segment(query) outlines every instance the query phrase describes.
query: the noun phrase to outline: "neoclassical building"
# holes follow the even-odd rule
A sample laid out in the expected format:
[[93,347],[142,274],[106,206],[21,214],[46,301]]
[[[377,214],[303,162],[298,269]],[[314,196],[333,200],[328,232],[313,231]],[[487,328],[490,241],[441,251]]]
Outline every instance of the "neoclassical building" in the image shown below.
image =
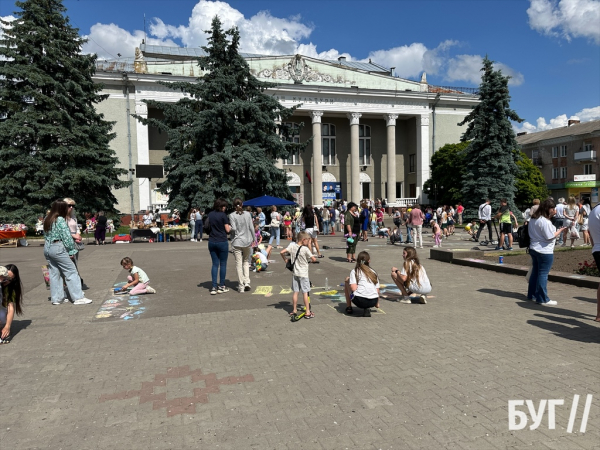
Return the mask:
[[[294,130],[293,139],[301,142],[313,137],[307,149],[277,163],[288,175],[288,183],[298,203],[320,205],[331,199],[345,199],[357,202],[364,198],[387,198],[389,204],[403,204],[428,200],[423,184],[429,178],[431,153],[445,144],[458,142],[465,128],[457,125],[479,101],[475,90],[428,85],[424,74],[419,82],[393,76],[394,68],[386,68],[372,62],[353,62],[340,57],[337,61],[320,60],[300,55],[272,56],[242,54],[256,78],[277,84],[267,91],[287,107],[302,104],[284,124]],[[195,59],[203,54],[202,49],[141,45],[136,51],[135,61],[98,61],[95,80],[104,84],[103,92],[109,98],[97,106],[107,120],[115,121],[116,138],[111,143],[124,167],[133,171],[136,165],[162,165],[167,137],[151,127],[146,127],[130,116],[133,112],[144,117],[161,117],[161,111],[147,108],[143,100],[149,99],[173,103],[184,96],[161,85],[157,81],[188,81],[204,74]],[[156,190],[163,179],[134,179],[134,188],[115,191],[122,213],[165,205],[167,199]]]

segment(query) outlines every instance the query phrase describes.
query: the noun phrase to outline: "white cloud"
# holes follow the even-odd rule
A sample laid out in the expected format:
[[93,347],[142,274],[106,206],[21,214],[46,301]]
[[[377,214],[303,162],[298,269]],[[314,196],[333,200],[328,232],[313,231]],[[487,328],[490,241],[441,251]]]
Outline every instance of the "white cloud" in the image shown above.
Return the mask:
[[600,1],[596,0],[530,0],[530,6],[527,11],[529,18],[529,24],[532,29],[546,35],[561,37],[569,41],[573,38],[586,38],[600,45]]
[[[478,55],[464,55],[450,56],[451,51],[461,45],[458,41],[448,40],[441,42],[437,47],[429,49],[425,44],[417,42],[388,49],[372,50],[365,59],[361,59],[333,48],[320,52],[315,44],[302,42],[310,37],[314,27],[303,23],[300,16],[284,18],[273,17],[268,11],[262,11],[249,18],[223,1],[199,0],[193,9],[186,25],[171,25],[158,18],[153,19],[148,31],[147,44],[155,44],[192,47],[206,46],[208,36],[206,32],[210,27],[212,19],[218,15],[225,30],[236,26],[240,33],[240,48],[242,52],[270,55],[291,55],[297,53],[319,59],[334,60],[343,55],[349,60],[372,61],[385,67],[395,67],[395,73],[404,78],[418,78],[424,70],[430,75],[436,75],[448,82],[464,82],[476,85],[480,83],[480,71],[482,63],[482,57]],[[135,47],[139,46],[144,36],[142,30],[127,31],[114,24],[96,24],[90,29],[89,41],[84,47],[84,52],[96,52],[102,58],[116,58],[117,52],[124,56],[133,56]],[[523,83],[523,75],[503,63],[496,63],[496,67],[502,69],[503,73],[513,77],[509,84],[518,85]]]
[[[124,57],[129,57],[134,56],[135,47],[138,47],[144,38],[144,32],[140,30],[136,30],[132,33],[119,27],[117,24],[103,24],[97,23],[91,27],[89,35],[83,36],[89,40],[83,46],[82,53],[96,53],[100,59],[117,59],[119,53]],[[149,36],[146,40],[147,44],[178,46],[175,42],[171,40],[156,39]]]
[[0,24],[0,39],[3,37],[4,33],[3,29],[6,28],[11,28],[10,22],[16,20],[16,17],[12,16],[13,15],[9,15],[7,16],[0,16],[0,20],[7,22],[9,22],[9,24],[8,25]]
[[513,129],[517,132],[526,132],[530,133],[568,126],[568,119],[579,119],[582,123],[595,120],[600,120],[600,106],[597,107],[585,108],[573,115],[569,117],[565,114],[560,115],[547,121],[544,117],[539,117],[536,121],[535,125],[528,122],[524,122],[521,124],[513,123]]

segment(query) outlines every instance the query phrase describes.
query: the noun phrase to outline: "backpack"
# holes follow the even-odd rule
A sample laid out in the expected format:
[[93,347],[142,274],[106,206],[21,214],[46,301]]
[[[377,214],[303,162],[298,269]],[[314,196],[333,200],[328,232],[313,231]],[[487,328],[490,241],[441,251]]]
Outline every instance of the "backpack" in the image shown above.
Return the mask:
[[517,232],[519,245],[519,248],[529,248],[530,244],[530,236],[528,230],[528,223],[525,223],[525,224],[519,227]]

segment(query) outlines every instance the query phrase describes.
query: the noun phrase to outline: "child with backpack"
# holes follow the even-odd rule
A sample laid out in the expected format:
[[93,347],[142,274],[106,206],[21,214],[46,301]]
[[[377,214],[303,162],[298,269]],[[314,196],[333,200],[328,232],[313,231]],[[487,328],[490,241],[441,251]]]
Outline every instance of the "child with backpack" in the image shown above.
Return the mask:
[[309,268],[308,263],[318,261],[313,255],[308,247],[311,241],[310,235],[303,231],[298,234],[298,243],[293,242],[285,249],[280,252],[283,259],[286,264],[290,261],[292,265],[293,276],[292,281],[293,299],[293,309],[289,316],[295,316],[297,313],[297,305],[299,293],[303,293],[303,299],[306,310],[305,318],[308,319],[314,318],[314,314],[310,309],[310,303],[308,298],[310,291]]

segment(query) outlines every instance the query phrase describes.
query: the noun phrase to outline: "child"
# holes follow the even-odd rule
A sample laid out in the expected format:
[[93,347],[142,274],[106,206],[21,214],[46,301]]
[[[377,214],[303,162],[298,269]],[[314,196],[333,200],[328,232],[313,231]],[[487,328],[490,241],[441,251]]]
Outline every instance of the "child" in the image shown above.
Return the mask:
[[432,230],[432,234],[434,235],[435,243],[434,248],[441,247],[442,247],[441,238],[441,231],[440,227],[435,220],[431,220],[430,223]]
[[292,232],[291,228],[292,224],[292,218],[289,212],[286,212],[283,219],[285,232],[286,232],[286,239],[288,240],[292,240]]
[[381,239],[385,238],[389,238],[389,228],[385,227],[381,227],[383,228],[378,228],[378,237]]
[[308,247],[311,241],[310,235],[305,231],[298,233],[298,244],[293,242],[285,249],[280,253],[286,264],[288,260],[286,256],[289,255],[294,266],[293,271],[292,287],[293,293],[293,311],[289,314],[292,316],[297,314],[297,305],[299,292],[303,292],[303,299],[306,310],[305,318],[308,319],[314,318],[314,314],[310,309],[310,305],[308,297],[310,290],[310,283],[308,273],[308,267],[309,259],[312,263],[317,261],[316,257],[312,254]]
[[267,268],[272,247],[271,245],[268,245],[266,249],[260,249],[260,247],[254,247],[253,251],[252,260],[254,264],[254,271],[257,272],[266,271]]
[[152,294],[156,293],[156,290],[149,286],[149,279],[146,273],[141,268],[134,266],[131,258],[126,257],[121,260],[121,264],[124,269],[129,271],[131,275],[127,277],[129,282],[120,288],[121,292],[133,285],[134,287],[129,293],[130,295],[147,294],[145,293]]
[[402,303],[412,303],[410,298],[411,294],[419,294],[415,299],[417,303],[426,304],[426,294],[430,293],[432,289],[431,283],[428,278],[424,267],[420,265],[416,249],[407,246],[403,251],[404,264],[401,270],[393,266],[391,275],[394,282],[402,292],[403,298],[399,301]]
[[345,294],[347,306],[345,310],[346,314],[353,314],[352,302],[358,307],[363,309],[363,317],[371,317],[370,308],[375,307],[379,308],[379,290],[380,286],[377,273],[370,267],[370,256],[366,251],[362,251],[358,255],[355,268],[345,280]]
[[5,267],[0,267],[0,282],[1,286],[0,291],[0,344],[4,344],[9,342],[10,332],[13,319],[15,314],[22,315],[22,309],[23,297],[22,293],[23,289],[17,266],[9,264]]

